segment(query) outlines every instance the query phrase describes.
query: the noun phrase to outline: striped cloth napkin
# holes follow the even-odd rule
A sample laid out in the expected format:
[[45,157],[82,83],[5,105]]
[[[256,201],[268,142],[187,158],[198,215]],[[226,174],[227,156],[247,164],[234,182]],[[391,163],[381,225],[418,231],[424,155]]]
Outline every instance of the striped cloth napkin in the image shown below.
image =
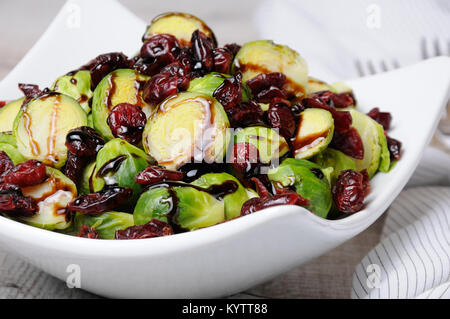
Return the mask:
[[[365,63],[370,60],[377,65],[383,60],[390,66],[395,59],[401,67],[421,60],[421,39],[425,36],[431,39],[444,37],[444,42],[450,39],[450,2],[446,0],[425,1],[421,0],[346,0],[343,6],[332,0],[303,1],[295,0],[265,0],[255,13],[255,21],[262,39],[276,39],[280,43],[287,44],[300,52],[308,62],[311,74],[329,82],[358,76],[355,60]],[[357,265],[353,278],[352,298],[450,298],[450,155],[436,148],[428,147],[419,166],[405,189],[395,201],[388,211],[380,243]]]

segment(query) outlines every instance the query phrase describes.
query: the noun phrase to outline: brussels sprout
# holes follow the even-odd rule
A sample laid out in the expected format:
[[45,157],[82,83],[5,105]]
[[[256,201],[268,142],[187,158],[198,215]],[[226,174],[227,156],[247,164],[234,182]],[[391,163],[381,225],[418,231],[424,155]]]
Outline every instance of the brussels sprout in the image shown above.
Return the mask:
[[135,208],[134,215],[136,225],[148,223],[153,218],[168,222],[177,228],[184,230],[193,230],[214,225],[221,222],[225,221],[225,215],[224,202],[217,199],[207,192],[188,185],[184,186],[180,186],[158,187],[152,188],[141,195]]
[[0,133],[0,143],[3,143],[11,145],[15,147],[17,146],[17,144],[13,135],[11,131],[7,131],[7,132]]
[[245,128],[236,132],[234,138],[234,143],[251,143],[258,149],[259,153],[259,159],[261,163],[268,164],[274,160],[279,158],[286,154],[289,150],[289,146],[284,138],[280,135],[274,130],[266,127],[255,126]]
[[155,17],[147,28],[142,40],[145,41],[155,34],[170,34],[176,37],[183,46],[189,46],[193,31],[199,30],[207,36],[213,39],[217,45],[217,42],[214,34],[210,28],[200,19],[192,15],[186,13],[168,12]]
[[93,122],[93,118],[92,114],[89,114],[87,117],[87,126],[88,126],[95,129],[94,126]]
[[349,110],[352,117],[352,125],[358,132],[362,140],[364,149],[364,158],[361,160],[355,160],[357,170],[360,171],[366,169],[371,178],[380,167],[381,171],[389,171],[390,162],[389,151],[387,147],[387,143],[383,128],[380,124],[368,116],[356,110]]
[[[224,81],[229,75],[217,73],[218,72],[214,72],[206,75],[202,77],[192,80],[187,90],[189,92],[193,92],[203,94],[212,97],[214,92]],[[245,83],[241,83],[243,84],[242,97],[242,102],[248,102],[252,98],[250,89]]]
[[246,190],[237,179],[233,176],[227,173],[210,173],[202,175],[199,179],[192,182],[191,184],[205,188],[207,188],[213,185],[219,185],[227,181],[235,181],[238,185],[238,189],[234,192],[225,196],[224,197],[225,215],[227,220],[240,216],[242,205],[253,196],[249,196]]
[[305,109],[300,115],[298,129],[295,138],[292,143],[295,158],[300,159],[308,159],[324,149],[328,146],[332,139],[334,131],[334,121],[331,113],[325,110],[317,108]]
[[115,232],[118,230],[123,230],[134,225],[133,215],[128,213],[116,212],[106,212],[96,215],[89,215],[85,214],[77,213],[74,219],[74,232],[79,233],[80,229],[83,225],[94,228],[98,234],[100,239],[115,239]]
[[12,131],[14,121],[17,115],[18,114],[23,103],[25,98],[20,98],[20,99],[12,101],[0,108],[0,132],[5,132]]
[[204,161],[208,163],[217,162],[222,162],[229,139],[228,129],[229,123],[227,116],[221,104],[213,98],[199,93],[183,92],[168,98],[160,104],[158,108],[148,120],[143,133],[143,144],[145,151],[153,157],[160,165],[173,170],[188,162],[193,158],[197,161]]
[[[96,159],[94,173],[89,178],[87,183],[93,188],[94,192],[100,191],[107,184],[116,184],[122,187],[130,187],[133,191],[133,195],[131,202],[136,201],[142,189],[141,185],[135,183],[134,177],[140,172],[144,170],[149,164],[150,159],[146,153],[140,149],[121,139],[117,138],[107,142],[103,148],[98,153]],[[85,191],[86,186],[82,187]]]
[[94,160],[93,162],[89,164],[84,168],[82,176],[79,183],[79,190],[80,194],[86,194],[93,193],[94,191],[93,181],[95,168],[96,168],[96,163]]
[[310,205],[308,209],[318,216],[326,218],[332,204],[332,197],[330,184],[325,176],[315,175],[320,172],[320,168],[317,164],[304,160],[288,158],[283,161],[281,165],[275,168],[270,169],[268,173],[269,179],[276,188],[289,188],[294,187],[297,193],[310,201]]
[[92,96],[91,83],[91,78],[90,71],[86,70],[79,70],[81,71],[72,72],[66,75],[59,77],[52,86],[52,90],[69,96],[73,98],[77,101],[87,114],[90,112],[89,100]]
[[47,180],[41,184],[22,188],[23,195],[35,199],[38,203],[38,210],[35,216],[29,217],[21,217],[20,220],[28,224],[33,226],[50,230],[60,230],[68,228],[71,224],[71,220],[67,214],[66,209],[67,205],[77,197],[77,190],[75,184],[61,172],[51,167],[47,167]]
[[317,92],[324,91],[328,91],[332,90],[332,87],[328,84],[325,82],[315,78],[311,77],[309,77],[308,80],[307,93],[308,95]]
[[234,72],[240,71],[243,75],[243,81],[245,82],[262,73],[280,72],[286,75],[287,81],[285,87],[288,94],[298,97],[302,97],[307,93],[308,77],[308,68],[306,62],[298,53],[287,46],[275,44],[274,42],[267,40],[261,40],[250,42],[245,44],[236,55],[233,67]]
[[313,161],[316,163],[324,170],[330,167],[334,169],[330,175],[332,185],[339,175],[341,171],[349,169],[356,170],[356,165],[355,160],[351,157],[346,155],[340,151],[331,148],[327,148],[316,156]]
[[331,84],[330,83],[330,88],[329,90],[333,91],[333,92],[338,94],[341,93],[353,93],[353,92],[352,88],[346,85],[345,83],[341,82],[335,82]]
[[143,85],[150,77],[141,74],[134,70],[128,69],[120,69],[112,72],[102,79],[102,80],[95,89],[93,95],[92,107],[93,123],[95,129],[100,132],[103,137],[107,140],[114,138],[110,128],[107,123],[107,119],[110,112],[115,106],[121,103],[128,103],[138,105],[148,117],[152,111],[153,107],[144,102],[142,97]]
[[0,143],[0,151],[4,151],[9,157],[13,162],[15,166],[16,165],[26,160],[24,156],[20,153],[16,147],[10,144],[4,143]]
[[64,165],[67,155],[67,150],[65,144],[65,139],[67,134],[71,129],[86,125],[87,121],[86,114],[77,102],[71,97],[58,93],[53,92],[32,100],[22,107],[14,122],[13,133],[18,149],[26,159],[36,159],[41,161],[46,164],[56,168],[60,168]]

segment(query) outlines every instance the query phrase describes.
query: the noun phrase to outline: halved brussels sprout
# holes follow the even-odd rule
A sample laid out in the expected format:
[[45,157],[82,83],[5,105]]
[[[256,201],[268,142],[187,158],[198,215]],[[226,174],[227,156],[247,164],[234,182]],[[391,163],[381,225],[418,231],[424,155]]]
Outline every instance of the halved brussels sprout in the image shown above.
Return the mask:
[[73,98],[77,101],[87,114],[89,113],[91,109],[89,105],[89,100],[92,96],[93,93],[91,89],[91,78],[90,71],[86,70],[79,70],[81,71],[72,72],[66,75],[59,77],[52,86],[52,90],[69,96]]
[[176,228],[183,230],[193,230],[214,225],[221,222],[225,221],[225,216],[224,203],[205,191],[200,190],[187,184],[186,186],[166,187],[162,186],[153,188],[143,193],[139,199],[135,208],[134,215],[134,220],[137,225],[148,223],[153,218],[168,222]]
[[10,144],[4,143],[0,143],[0,151],[4,151],[13,162],[15,166],[16,165],[26,160],[24,156],[18,151],[17,147],[14,146]]
[[71,223],[71,219],[66,210],[67,205],[77,197],[77,188],[73,182],[61,172],[51,167],[47,167],[47,180],[41,184],[22,188],[23,195],[35,199],[38,204],[38,210],[35,216],[29,217],[19,217],[20,220],[28,224],[33,226],[50,230],[60,230],[67,229]]
[[327,148],[316,156],[313,161],[316,163],[324,170],[331,167],[333,170],[330,175],[331,183],[334,184],[334,182],[337,178],[342,170],[347,170],[349,169],[356,170],[356,165],[355,160],[351,157],[346,155],[340,151],[331,148]]
[[257,126],[245,128],[236,132],[234,136],[234,144],[241,143],[250,143],[254,145],[258,150],[259,154],[259,159],[261,163],[268,164],[274,160],[279,158],[286,154],[289,150],[289,146],[285,139],[280,135],[273,129],[265,127]]
[[134,70],[128,69],[119,69],[112,72],[102,79],[102,80],[95,89],[93,95],[92,107],[93,123],[95,129],[107,140],[114,138],[110,128],[107,123],[107,119],[111,110],[117,105],[121,103],[128,103],[140,106],[144,112],[148,117],[153,110],[153,106],[148,105],[142,98],[142,93],[145,82],[149,79],[149,77],[141,74]]
[[91,215],[76,213],[74,220],[74,232],[78,234],[82,225],[86,225],[96,230],[98,234],[100,239],[114,239],[116,230],[123,230],[134,225],[133,215],[128,213],[116,212],[106,212],[96,215]]
[[260,40],[247,43],[240,49],[235,58],[233,69],[234,72],[240,71],[243,75],[243,81],[245,82],[253,78],[259,74],[264,73],[280,72],[286,75],[287,81],[285,87],[288,94],[301,98],[307,93],[308,77],[308,68],[304,59],[294,50],[284,45],[280,45],[276,44],[272,41],[266,40]]
[[308,95],[317,92],[324,91],[328,91],[332,90],[331,86],[325,82],[321,80],[317,79],[313,77],[308,77],[308,81],[307,92]]
[[[214,72],[206,75],[202,77],[192,80],[187,90],[188,92],[192,92],[204,94],[212,97],[215,90],[223,83],[226,78],[230,77],[230,75]],[[251,92],[248,86],[243,82],[242,99],[243,102],[248,102],[252,97]]]
[[227,173],[209,173],[203,175],[199,178],[191,183],[191,184],[205,188],[207,188],[213,185],[220,185],[227,181],[235,181],[238,185],[238,189],[234,192],[223,197],[223,201],[224,199],[225,215],[227,220],[240,216],[242,205],[253,196],[249,196],[246,190],[237,179],[233,176]]
[[143,144],[145,151],[153,157],[160,165],[173,170],[188,162],[193,158],[197,161],[204,161],[208,163],[222,162],[229,139],[228,129],[230,125],[226,114],[221,104],[212,97],[200,93],[184,92],[168,98],[160,104],[158,108],[148,120],[143,133]]
[[352,125],[358,132],[362,140],[364,149],[364,158],[361,160],[355,160],[357,170],[360,171],[367,169],[370,178],[379,170],[384,171],[389,171],[390,162],[389,151],[387,147],[387,141],[382,126],[370,117],[358,111],[350,109],[349,111],[352,117]]
[[[141,185],[137,184],[134,179],[137,174],[145,169],[149,165],[150,159],[146,153],[140,149],[121,139],[117,138],[107,142],[103,148],[97,154],[93,175],[89,175],[88,184],[90,189],[92,187],[94,192],[100,191],[107,184],[116,184],[121,187],[130,187],[133,191],[133,196],[131,202],[136,201],[142,189]],[[85,185],[83,189],[87,187]]]
[[79,104],[71,97],[58,93],[53,92],[32,100],[22,107],[14,122],[13,130],[13,134],[16,141],[18,150],[28,159],[35,159],[39,160],[45,164],[56,168],[60,168],[64,165],[67,155],[67,150],[65,144],[66,135],[70,130],[87,124],[87,118],[86,114]]
[[281,165],[275,168],[269,170],[268,175],[269,179],[276,188],[290,188],[294,187],[297,193],[310,201],[310,206],[306,208],[308,209],[318,216],[326,218],[332,204],[332,197],[330,184],[318,165],[309,161],[289,158],[288,158],[283,161]]
[[327,147],[333,138],[334,128],[334,121],[331,113],[325,110],[317,108],[311,108],[303,111],[300,115],[297,132],[295,138],[292,143],[295,158],[300,159],[307,159],[317,154]]
[[14,121],[17,115],[18,114],[23,103],[25,98],[21,98],[16,100],[15,100],[8,103],[2,107],[0,109],[0,132],[5,132],[12,131]]
[[214,34],[210,28],[200,19],[190,14],[175,12],[169,12],[156,16],[147,28],[145,33],[142,39],[144,42],[152,36],[156,34],[170,34],[176,37],[183,46],[189,46],[193,31],[199,30],[207,36],[213,39],[217,45],[217,42]]

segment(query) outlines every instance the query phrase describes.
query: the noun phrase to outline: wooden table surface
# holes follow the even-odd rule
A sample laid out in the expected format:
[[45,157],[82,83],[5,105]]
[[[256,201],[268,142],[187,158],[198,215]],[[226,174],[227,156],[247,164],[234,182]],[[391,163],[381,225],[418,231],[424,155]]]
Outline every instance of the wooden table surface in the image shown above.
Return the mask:
[[[353,270],[359,262],[378,242],[384,218],[382,216],[375,224],[356,237],[330,252],[269,282],[256,287],[233,297],[266,298],[348,298],[350,295]],[[249,14],[258,3],[258,0],[246,0],[210,1],[196,0],[184,1],[168,0],[154,1],[122,0],[121,2],[143,19],[149,20],[159,13],[169,11],[181,11],[190,12],[204,19],[212,28],[221,43],[235,42],[242,43],[257,38],[257,32]],[[31,47],[52,20],[64,1],[48,0],[35,1],[15,0],[1,0],[0,5],[0,80],[6,75]],[[67,288],[65,283],[60,281],[13,255],[5,253],[0,246],[0,298],[96,298],[96,296],[81,290]]]

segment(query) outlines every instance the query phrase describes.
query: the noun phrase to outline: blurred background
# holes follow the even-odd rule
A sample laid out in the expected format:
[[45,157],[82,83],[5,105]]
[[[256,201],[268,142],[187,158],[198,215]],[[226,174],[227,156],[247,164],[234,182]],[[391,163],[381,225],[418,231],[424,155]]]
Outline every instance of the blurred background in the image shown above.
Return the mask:
[[[337,80],[373,74],[408,65],[436,55],[450,55],[450,0],[349,0],[341,1],[319,0],[230,0],[224,1],[188,0],[163,0],[159,1],[119,0],[123,5],[147,22],[160,13],[170,11],[189,12],[204,20],[213,30],[221,45],[233,42],[240,44],[257,39],[273,39],[280,43],[289,45],[300,52],[308,62],[311,74],[330,82]],[[384,216],[363,233],[331,252],[270,282],[254,288],[236,297],[311,298],[346,298],[350,297],[354,269],[361,260],[379,241]],[[0,0],[0,80],[16,65],[42,34],[65,2],[61,0]],[[79,290],[68,289],[65,284],[40,271],[22,260],[3,252],[0,247],[0,298],[89,298],[94,296]],[[126,21],[111,21],[111,23],[126,23]],[[117,51],[122,49],[117,42]]]

